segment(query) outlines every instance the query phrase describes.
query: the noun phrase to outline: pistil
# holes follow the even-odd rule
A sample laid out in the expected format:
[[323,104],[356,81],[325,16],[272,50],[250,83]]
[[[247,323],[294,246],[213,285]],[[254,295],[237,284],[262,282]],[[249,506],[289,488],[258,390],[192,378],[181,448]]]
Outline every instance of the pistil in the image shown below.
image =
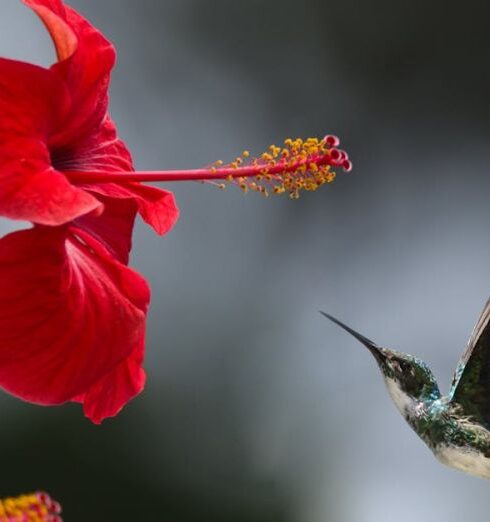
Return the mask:
[[332,168],[339,167],[348,172],[353,168],[346,152],[338,148],[339,142],[337,137],[329,135],[321,140],[310,138],[304,141],[300,138],[286,140],[281,148],[271,144],[268,150],[259,157],[250,159],[249,151],[245,151],[231,163],[225,165],[220,161],[206,168],[185,170],[123,172],[101,171],[63,171],[72,183],[82,184],[138,182],[157,182],[198,181],[211,183],[224,189],[226,182],[237,185],[245,192],[250,190],[267,196],[271,193],[279,194],[288,193],[291,198],[297,198],[301,190],[312,191],[334,180],[336,175]]

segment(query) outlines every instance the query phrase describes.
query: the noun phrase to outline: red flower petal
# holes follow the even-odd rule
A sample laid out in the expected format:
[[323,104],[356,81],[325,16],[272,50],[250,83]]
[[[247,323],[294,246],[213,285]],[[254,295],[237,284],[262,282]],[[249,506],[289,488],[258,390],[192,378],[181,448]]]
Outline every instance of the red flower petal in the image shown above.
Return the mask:
[[110,198],[118,198],[130,200],[134,200],[138,207],[138,210],[141,216],[158,234],[163,235],[169,231],[174,226],[178,219],[179,215],[179,210],[176,204],[174,196],[171,192],[137,183],[117,184],[106,184],[92,185],[89,187],[92,192],[103,195]]
[[25,4],[34,10],[46,26],[52,37],[58,56],[59,62],[53,65],[51,69],[65,81],[72,96],[73,108],[69,120],[55,140],[59,143],[67,142],[91,130],[101,122],[107,113],[108,98],[107,93],[110,77],[110,72],[115,64],[116,52],[111,43],[83,17],[73,9],[67,6],[60,0],[23,0]]
[[90,214],[82,217],[73,222],[76,227],[85,231],[105,246],[106,249],[120,262],[124,264],[128,264],[132,243],[132,234],[137,208],[135,202],[131,199],[113,199],[97,196],[103,202],[104,210],[101,215]]
[[24,0],[24,3],[30,7],[36,12],[43,22],[48,30],[54,42],[59,62],[65,60],[74,54],[77,48],[78,41],[76,36],[66,21],[66,10],[61,0]]
[[[46,225],[61,225],[88,213],[94,211],[100,212],[103,206],[101,202],[85,191],[71,185],[63,174],[58,172],[51,167],[46,157],[46,151],[40,142],[20,139],[0,144],[0,202],[0,214],[11,219],[30,221]],[[4,158],[13,149],[18,150],[19,158],[9,160]],[[4,149],[9,149],[7,154],[3,154]]]
[[144,387],[146,379],[146,374],[141,366],[143,361],[144,349],[144,338],[141,341],[135,350],[127,359],[123,361],[111,372],[101,379],[84,394],[76,398],[77,402],[83,403],[85,415],[96,424],[100,424],[105,418],[112,417],[118,414],[124,405],[142,391]]
[[0,372],[0,385],[11,393],[26,400],[41,404],[60,404],[88,392],[140,348],[143,341],[149,290],[143,278],[111,257],[105,248],[89,235],[77,229],[64,227],[35,227],[34,229],[13,233],[0,240]]
[[63,86],[50,71],[25,63],[0,58],[0,150],[0,214],[8,218],[32,221],[42,224],[53,225],[62,224],[96,209],[101,210],[102,206],[93,196],[69,183],[66,177],[52,168],[50,156],[46,143],[46,137],[53,127],[59,125],[68,102],[68,95]]
[[173,193],[168,191],[136,183],[129,183],[125,187],[135,200],[138,205],[139,211],[143,220],[149,224],[158,234],[163,235],[167,233],[175,224],[179,217],[179,211]]

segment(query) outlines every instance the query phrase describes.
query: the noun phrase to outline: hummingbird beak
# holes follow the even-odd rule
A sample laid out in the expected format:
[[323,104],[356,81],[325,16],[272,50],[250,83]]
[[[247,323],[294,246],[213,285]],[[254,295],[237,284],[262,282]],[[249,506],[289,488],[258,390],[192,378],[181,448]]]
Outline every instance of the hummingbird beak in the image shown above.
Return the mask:
[[365,346],[366,346],[380,364],[384,359],[384,355],[381,350],[381,348],[372,341],[349,327],[334,317],[322,311],[320,311],[321,314],[336,324],[349,333]]

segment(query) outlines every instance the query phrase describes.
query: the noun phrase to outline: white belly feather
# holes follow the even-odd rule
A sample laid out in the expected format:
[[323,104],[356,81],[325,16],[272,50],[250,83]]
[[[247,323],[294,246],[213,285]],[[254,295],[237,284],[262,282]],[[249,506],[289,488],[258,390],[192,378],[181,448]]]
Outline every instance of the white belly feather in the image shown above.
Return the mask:
[[483,478],[490,479],[490,459],[479,453],[470,449],[466,449],[454,446],[439,447],[434,453],[438,460],[444,464],[470,474],[478,476]]

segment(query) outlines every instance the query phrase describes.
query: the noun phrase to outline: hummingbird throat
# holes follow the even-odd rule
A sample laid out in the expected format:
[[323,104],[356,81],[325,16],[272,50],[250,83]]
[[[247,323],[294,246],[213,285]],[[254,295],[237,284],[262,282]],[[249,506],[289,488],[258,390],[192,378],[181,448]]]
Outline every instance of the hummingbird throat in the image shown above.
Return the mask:
[[385,381],[389,394],[398,410],[405,418],[410,417],[415,414],[417,407],[422,403],[416,400],[403,390],[399,382],[395,378],[386,377]]

